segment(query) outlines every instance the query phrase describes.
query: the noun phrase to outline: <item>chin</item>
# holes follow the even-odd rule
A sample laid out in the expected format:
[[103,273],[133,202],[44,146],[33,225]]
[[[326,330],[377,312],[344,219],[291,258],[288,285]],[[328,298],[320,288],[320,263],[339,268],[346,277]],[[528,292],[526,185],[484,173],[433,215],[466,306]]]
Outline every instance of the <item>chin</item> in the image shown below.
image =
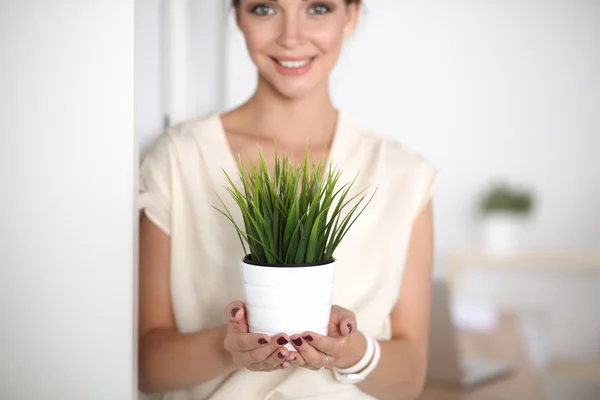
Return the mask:
[[292,100],[298,100],[308,96],[315,91],[316,88],[312,86],[310,87],[282,87],[274,86],[274,90],[281,96],[287,99]]
[[313,79],[307,80],[308,79],[294,81],[293,79],[276,77],[273,80],[272,77],[265,77],[265,80],[274,92],[287,99],[294,100],[301,99],[310,95],[319,89],[321,83]]

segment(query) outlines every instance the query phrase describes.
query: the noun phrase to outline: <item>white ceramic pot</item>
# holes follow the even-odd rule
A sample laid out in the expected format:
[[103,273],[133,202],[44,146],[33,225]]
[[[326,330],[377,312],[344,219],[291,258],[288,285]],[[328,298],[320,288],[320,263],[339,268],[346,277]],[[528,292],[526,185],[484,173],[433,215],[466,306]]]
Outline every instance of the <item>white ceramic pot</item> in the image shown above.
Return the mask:
[[[335,260],[326,264],[305,266],[263,266],[251,264],[242,260],[240,263],[249,328],[251,333],[262,333],[272,336],[282,333],[290,335],[311,331],[326,336],[330,317],[333,293],[333,285],[335,269]],[[295,350],[292,344],[285,346],[290,350]]]
[[492,213],[483,218],[482,225],[482,246],[484,251],[493,254],[513,254],[517,252],[521,249],[521,245],[523,238],[523,232],[526,220],[524,216],[518,214],[504,213]]

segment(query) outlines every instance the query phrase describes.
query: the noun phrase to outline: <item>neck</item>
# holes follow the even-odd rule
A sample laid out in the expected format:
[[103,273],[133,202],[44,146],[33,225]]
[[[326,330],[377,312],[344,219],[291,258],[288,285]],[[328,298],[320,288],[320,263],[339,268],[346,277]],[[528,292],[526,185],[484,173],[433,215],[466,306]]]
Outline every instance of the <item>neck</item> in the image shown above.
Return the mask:
[[307,139],[311,147],[321,147],[329,145],[334,133],[338,114],[331,101],[326,83],[312,93],[300,99],[289,99],[283,97],[259,77],[259,84],[255,93],[243,107],[244,113],[252,124],[252,131],[258,136],[267,140],[273,140],[290,147],[305,147]]

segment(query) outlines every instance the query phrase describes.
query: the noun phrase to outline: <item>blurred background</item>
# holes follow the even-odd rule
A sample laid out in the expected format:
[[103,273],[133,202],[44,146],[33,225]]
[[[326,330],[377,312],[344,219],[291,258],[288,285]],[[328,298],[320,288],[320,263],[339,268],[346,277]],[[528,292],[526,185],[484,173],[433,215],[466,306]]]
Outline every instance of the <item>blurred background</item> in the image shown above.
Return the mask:
[[[437,307],[448,306],[460,358],[478,358],[510,365],[510,374],[470,388],[456,388],[450,377],[439,385],[430,383],[422,399],[600,399],[600,252],[600,163],[596,157],[600,147],[600,4],[599,0],[445,1],[366,0],[357,31],[346,44],[331,84],[335,104],[365,126],[401,141],[420,152],[441,171],[441,179],[435,198],[436,230],[435,280],[450,287],[450,296]],[[142,155],[166,125],[232,108],[252,94],[257,74],[247,55],[242,36],[232,20],[232,12],[225,0],[146,0],[135,3],[135,121]],[[432,362],[448,362],[449,355]]]

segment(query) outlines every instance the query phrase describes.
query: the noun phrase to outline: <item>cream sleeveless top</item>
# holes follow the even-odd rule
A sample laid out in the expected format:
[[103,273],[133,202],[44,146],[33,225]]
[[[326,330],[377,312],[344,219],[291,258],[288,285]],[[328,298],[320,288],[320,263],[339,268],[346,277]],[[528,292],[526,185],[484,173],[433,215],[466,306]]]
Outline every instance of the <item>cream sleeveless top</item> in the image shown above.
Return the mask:
[[[224,170],[232,177],[237,177],[238,165],[229,147],[220,116],[214,113],[205,117],[183,123],[169,129],[159,137],[143,160],[140,170],[140,194],[141,206],[149,218],[171,238],[170,286],[177,329],[183,334],[213,328],[226,323],[223,308],[233,300],[244,300],[238,261],[244,256],[238,236],[228,220],[211,206],[220,207],[218,193],[243,227],[241,216],[227,191]],[[337,260],[333,302],[356,313],[359,329],[383,341],[391,337],[390,313],[398,298],[413,220],[430,197],[436,184],[438,173],[421,155],[393,140],[364,129],[340,111],[328,161],[342,170],[340,185],[349,182],[360,172],[353,189],[355,193],[370,185],[369,195],[376,186],[378,191],[370,204],[352,227],[334,254]],[[338,399],[359,400],[374,399],[353,385],[338,383],[328,370],[318,372],[296,367],[269,373],[253,372],[243,369],[192,388],[164,394],[164,400],[195,400]]]

